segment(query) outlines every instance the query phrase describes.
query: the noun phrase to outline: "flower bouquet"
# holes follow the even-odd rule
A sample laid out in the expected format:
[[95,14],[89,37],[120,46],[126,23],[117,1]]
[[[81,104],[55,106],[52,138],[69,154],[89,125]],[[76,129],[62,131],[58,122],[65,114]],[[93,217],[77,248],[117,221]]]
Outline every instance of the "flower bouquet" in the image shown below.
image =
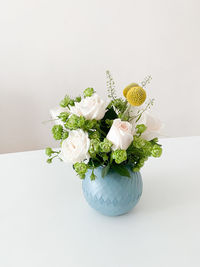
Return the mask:
[[153,104],[153,99],[146,100],[146,93],[145,88],[152,78],[148,76],[140,85],[136,83],[132,83],[123,90],[123,98],[117,96],[115,89],[115,83],[109,71],[107,71],[107,86],[109,102],[100,98],[93,88],[88,88],[84,90],[83,97],[79,96],[73,99],[67,95],[60,103],[60,107],[55,109],[51,110],[51,115],[55,124],[52,129],[53,137],[60,142],[61,149],[55,151],[50,148],[46,148],[46,153],[48,157],[47,162],[51,163],[54,158],[58,158],[65,162],[69,162],[73,164],[73,168],[79,177],[83,180],[82,184],[84,196],[90,205],[98,211],[106,215],[114,216],[126,213],[134,207],[138,201],[142,193],[142,182],[140,170],[149,157],[160,157],[162,153],[162,149],[160,144],[158,144],[158,138],[162,128],[162,124],[159,120],[154,118],[148,111]]

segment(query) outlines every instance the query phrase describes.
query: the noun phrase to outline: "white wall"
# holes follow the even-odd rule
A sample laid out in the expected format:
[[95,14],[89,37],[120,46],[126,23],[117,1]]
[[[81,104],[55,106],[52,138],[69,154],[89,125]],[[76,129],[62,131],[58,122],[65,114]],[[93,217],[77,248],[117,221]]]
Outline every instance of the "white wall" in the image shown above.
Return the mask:
[[48,110],[56,105],[67,92],[74,96],[89,86],[93,86],[102,96],[106,94],[105,83],[105,70],[110,69],[116,81],[120,95],[123,87],[133,81],[141,81],[145,75],[151,74],[153,78],[148,94],[156,98],[155,110],[166,124],[166,132],[170,136],[200,135],[199,113],[200,85],[199,73],[200,69],[200,38],[199,34],[200,20],[199,12],[200,6],[200,0],[109,0],[56,0],[52,1],[48,0],[7,0],[0,2],[0,153],[38,149],[50,145],[55,145],[49,131],[50,127],[41,123],[49,118]]

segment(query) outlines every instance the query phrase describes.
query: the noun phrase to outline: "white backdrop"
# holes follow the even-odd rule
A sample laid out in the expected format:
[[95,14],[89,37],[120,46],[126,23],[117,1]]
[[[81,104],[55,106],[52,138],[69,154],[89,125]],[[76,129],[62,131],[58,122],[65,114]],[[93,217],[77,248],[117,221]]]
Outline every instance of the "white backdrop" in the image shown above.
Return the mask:
[[200,21],[199,11],[200,7],[200,0],[110,0],[58,0],[54,1],[48,0],[7,0],[0,3],[0,153],[37,149],[54,144],[50,131],[50,125],[44,125],[40,122],[50,119],[48,111],[51,107],[55,107],[67,92],[73,96],[89,86],[94,87],[103,97],[106,93],[105,84],[105,72],[108,68],[114,76],[120,95],[123,87],[129,83],[141,81],[144,76],[151,74],[153,78],[152,82],[148,89],[148,94],[156,99],[155,111],[166,124],[166,133],[170,136],[200,135],[200,126],[199,119],[200,107],[199,103],[200,93],[199,67],[200,57],[200,37],[199,33]]

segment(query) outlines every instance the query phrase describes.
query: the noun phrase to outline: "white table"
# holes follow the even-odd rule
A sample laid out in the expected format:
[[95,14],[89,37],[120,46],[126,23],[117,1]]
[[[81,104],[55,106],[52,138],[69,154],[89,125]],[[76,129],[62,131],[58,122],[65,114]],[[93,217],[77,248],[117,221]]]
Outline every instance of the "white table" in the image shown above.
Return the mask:
[[84,199],[81,189],[81,181],[75,174],[70,166],[58,161],[51,165],[45,164],[46,157],[43,151],[26,152],[0,155],[0,267],[7,267],[89,267],[159,267],[200,266],[200,137],[187,137],[162,140],[164,151],[162,158],[149,160],[142,171],[144,186],[143,194],[139,203],[131,213],[118,217],[106,217],[91,209]]

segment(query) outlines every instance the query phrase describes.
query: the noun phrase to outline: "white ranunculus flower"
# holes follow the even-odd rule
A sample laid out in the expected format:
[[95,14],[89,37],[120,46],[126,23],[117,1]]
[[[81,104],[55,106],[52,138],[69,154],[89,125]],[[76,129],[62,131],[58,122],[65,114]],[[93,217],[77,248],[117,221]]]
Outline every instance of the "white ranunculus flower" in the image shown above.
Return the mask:
[[76,102],[75,105],[70,107],[70,112],[78,116],[83,116],[87,119],[90,120],[94,119],[99,120],[103,118],[105,114],[106,110],[106,102],[100,98],[97,94],[93,94],[91,97],[87,97],[81,100],[81,102]]
[[120,149],[126,150],[129,146],[133,140],[133,137],[132,126],[129,122],[125,121],[121,121],[120,119],[116,119],[114,120],[109,132],[108,133],[106,138],[112,142],[113,144],[112,148],[113,150]]
[[88,151],[90,144],[90,140],[88,137],[88,133],[80,129],[76,130],[73,130],[69,132],[69,136],[62,142],[60,158],[65,162],[70,162],[73,164],[77,162],[81,162],[85,160],[88,161],[90,157]]
[[137,123],[137,125],[140,124],[144,124],[147,128],[145,132],[141,135],[141,137],[148,141],[153,139],[162,135],[162,132],[161,132],[164,127],[164,124],[157,118],[152,115],[148,112],[144,112],[142,116]]
[[64,108],[59,106],[57,107],[56,107],[50,110],[50,114],[56,125],[57,124],[62,124],[60,125],[64,126],[64,124],[60,119],[59,120],[57,116],[59,116],[61,112],[69,112],[69,109],[68,108]]

